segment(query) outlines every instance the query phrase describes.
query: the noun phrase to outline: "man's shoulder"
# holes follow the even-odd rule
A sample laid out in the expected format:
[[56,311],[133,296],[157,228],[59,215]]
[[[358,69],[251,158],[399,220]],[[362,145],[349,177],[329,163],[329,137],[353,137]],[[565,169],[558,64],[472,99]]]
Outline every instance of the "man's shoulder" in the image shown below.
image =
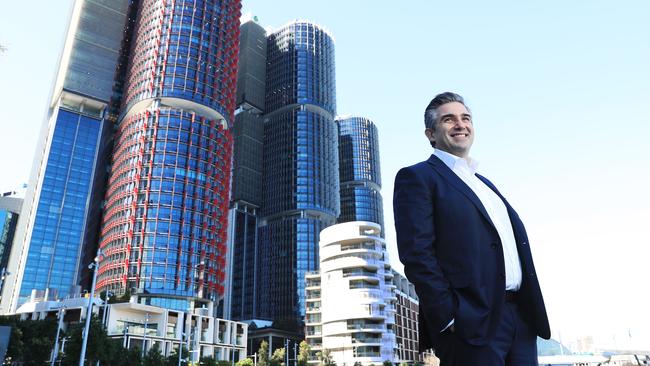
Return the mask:
[[[430,182],[431,180],[435,180],[437,176],[436,171],[430,157],[429,159],[409,166],[404,167],[399,170],[396,175],[396,181],[408,180],[407,181],[413,180],[425,182]],[[436,157],[432,155],[432,157]]]
[[398,175],[402,172],[422,173],[425,172],[429,173],[432,170],[433,166],[433,159],[438,159],[433,155],[428,159],[409,166],[404,167],[399,170]]

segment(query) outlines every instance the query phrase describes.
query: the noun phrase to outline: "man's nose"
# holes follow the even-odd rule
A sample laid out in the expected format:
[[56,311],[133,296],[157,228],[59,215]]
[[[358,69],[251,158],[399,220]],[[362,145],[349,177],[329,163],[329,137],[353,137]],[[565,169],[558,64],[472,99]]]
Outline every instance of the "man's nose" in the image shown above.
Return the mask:
[[454,126],[455,129],[463,129],[467,126],[467,122],[466,122],[462,120],[456,120]]

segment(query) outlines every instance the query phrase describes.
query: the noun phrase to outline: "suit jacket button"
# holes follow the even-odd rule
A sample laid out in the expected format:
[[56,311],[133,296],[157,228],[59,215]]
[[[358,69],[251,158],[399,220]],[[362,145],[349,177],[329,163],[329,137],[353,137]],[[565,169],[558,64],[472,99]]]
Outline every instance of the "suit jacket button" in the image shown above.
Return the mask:
[[525,241],[521,243],[523,244],[521,245],[525,245],[529,244]]
[[535,277],[535,273],[529,273],[530,278],[531,277]]
[[492,249],[496,249],[497,247],[497,243],[493,242],[492,244],[491,242],[491,247]]

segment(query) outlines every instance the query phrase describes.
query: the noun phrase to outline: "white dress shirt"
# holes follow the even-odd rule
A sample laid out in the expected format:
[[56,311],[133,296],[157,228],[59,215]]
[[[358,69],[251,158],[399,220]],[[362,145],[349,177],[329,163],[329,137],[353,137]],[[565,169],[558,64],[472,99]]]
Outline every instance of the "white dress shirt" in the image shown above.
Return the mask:
[[[520,288],[522,279],[522,272],[511,222],[505,204],[497,194],[475,175],[478,162],[470,158],[464,159],[438,149],[434,149],[434,155],[443,161],[477,196],[487,212],[497,231],[502,244],[504,257],[506,282],[505,290],[516,291]],[[453,324],[453,319],[443,330],[443,331]]]

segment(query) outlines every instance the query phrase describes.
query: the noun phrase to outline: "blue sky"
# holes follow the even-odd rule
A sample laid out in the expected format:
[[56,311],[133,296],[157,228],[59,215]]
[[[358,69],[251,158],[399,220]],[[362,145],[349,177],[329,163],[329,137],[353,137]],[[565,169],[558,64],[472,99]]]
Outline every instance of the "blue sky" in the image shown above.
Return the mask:
[[[398,168],[426,159],[431,151],[423,133],[422,111],[434,94],[449,90],[464,95],[474,114],[476,139],[471,155],[480,162],[479,172],[491,179],[517,210],[527,226],[554,333],[566,340],[591,334],[612,345],[623,346],[628,343],[650,344],[650,317],[647,313],[649,273],[646,268],[650,252],[650,175],[648,167],[650,120],[647,109],[650,93],[650,26],[647,20],[650,4],[642,1],[535,1],[531,2],[479,1],[448,2],[318,1],[243,1],[243,13],[252,12],[264,26],[278,27],[292,19],[309,19],[329,29],[336,40],[337,94],[338,114],[361,114],[374,120],[379,130],[387,238],[394,266],[401,269],[395,250],[391,199],[393,178]],[[17,17],[19,2],[7,2],[0,6],[0,42],[9,48],[0,59],[0,189],[9,189],[27,180],[35,147],[36,135],[44,115],[72,1],[39,1],[30,6],[29,17]]]

